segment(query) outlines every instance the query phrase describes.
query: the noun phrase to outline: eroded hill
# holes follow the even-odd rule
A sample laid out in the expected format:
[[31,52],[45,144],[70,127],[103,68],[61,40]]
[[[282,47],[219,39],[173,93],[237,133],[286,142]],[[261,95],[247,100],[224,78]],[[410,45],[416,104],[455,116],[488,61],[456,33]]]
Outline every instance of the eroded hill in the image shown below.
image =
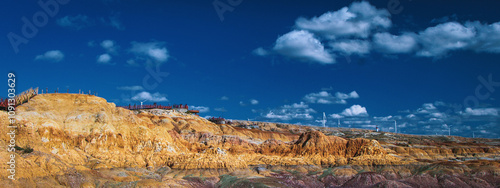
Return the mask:
[[[8,165],[2,165],[1,184],[25,187],[40,186],[44,187],[65,186],[75,187],[130,186],[152,186],[211,187],[248,185],[312,187],[345,186],[357,186],[357,182],[370,180],[368,184],[359,186],[379,186],[406,185],[411,187],[420,178],[430,178],[446,185],[450,178],[466,178],[465,174],[482,173],[484,177],[473,180],[481,185],[498,186],[500,144],[498,140],[451,137],[418,136],[375,132],[355,129],[307,127],[297,125],[240,121],[234,121],[232,125],[217,125],[197,116],[165,110],[132,111],[120,108],[102,98],[89,95],[69,94],[45,94],[34,97],[30,102],[18,107],[16,144],[21,148],[32,147],[34,152],[17,151],[16,166],[16,181],[8,180]],[[0,112],[0,146],[6,149],[9,141],[7,112]],[[0,163],[6,164],[10,153],[6,150],[0,150]],[[463,180],[464,184],[471,185],[470,181]],[[244,125],[257,125],[249,129]]]

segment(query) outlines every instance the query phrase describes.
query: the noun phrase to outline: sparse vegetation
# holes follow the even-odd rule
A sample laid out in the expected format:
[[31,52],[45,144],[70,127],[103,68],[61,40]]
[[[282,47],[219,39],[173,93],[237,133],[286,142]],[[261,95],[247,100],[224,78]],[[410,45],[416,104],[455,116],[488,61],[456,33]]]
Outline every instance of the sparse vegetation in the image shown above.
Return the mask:
[[30,153],[34,151],[33,148],[32,148],[28,145],[27,145],[23,148],[16,145],[15,147],[14,147],[16,151],[22,151],[24,153]]
[[316,174],[320,173],[320,171],[310,171],[310,173],[309,171],[307,175],[309,176],[314,175],[318,175]]
[[321,175],[317,178],[320,180],[325,177],[329,175],[335,176],[335,173],[334,173],[332,168],[327,168],[329,169],[324,170],[322,174],[323,175]]

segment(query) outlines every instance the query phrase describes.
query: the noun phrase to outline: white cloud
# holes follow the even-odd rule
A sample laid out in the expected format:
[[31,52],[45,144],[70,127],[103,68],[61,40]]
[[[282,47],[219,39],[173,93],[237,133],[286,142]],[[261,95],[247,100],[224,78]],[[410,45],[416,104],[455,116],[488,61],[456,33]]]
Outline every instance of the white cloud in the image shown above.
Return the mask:
[[109,54],[103,54],[99,56],[98,55],[97,62],[99,63],[106,64],[110,62],[112,58],[111,57]]
[[225,96],[223,96],[218,100],[229,100],[229,97]]
[[344,116],[337,114],[333,114],[329,115],[329,116],[335,119],[336,119],[344,118]]
[[353,2],[349,7],[344,7],[336,11],[329,11],[317,17],[309,18],[300,17],[296,20],[294,30],[278,38],[273,49],[268,51],[261,47],[254,50],[254,54],[264,56],[271,54],[277,54],[296,60],[316,62],[323,64],[331,64],[336,62],[335,58],[340,54],[345,55],[357,54],[362,55],[374,52],[385,54],[411,54],[424,57],[444,57],[450,52],[460,50],[468,50],[477,52],[500,53],[500,22],[489,24],[484,24],[478,21],[469,21],[462,23],[451,21],[446,22],[420,30],[407,31],[398,35],[388,33],[392,24],[389,12],[384,9],[378,9],[368,2]]
[[374,120],[383,121],[393,121],[390,119],[393,119],[393,116],[389,115],[390,116],[382,117],[373,117]]
[[437,111],[437,109],[434,105],[433,103],[424,103],[421,108],[417,109],[417,113],[426,114]]
[[441,101],[435,101],[434,104],[436,106],[446,106],[446,103],[445,103]]
[[118,90],[123,90],[136,91],[143,90],[145,89],[141,86],[124,86],[120,87],[117,87]]
[[416,55],[429,57],[432,56],[438,56],[445,55],[448,51],[462,49],[466,48],[471,40],[475,37],[476,33],[475,29],[472,27],[468,27],[456,22],[449,22],[430,27],[419,33],[419,37],[418,38],[420,43],[423,47]]
[[78,30],[82,29],[91,25],[91,21],[89,20],[88,16],[79,14],[80,15],[72,16],[66,16],[56,20],[56,22],[59,26],[72,29]]
[[465,25],[468,27],[473,27],[477,30],[476,40],[471,44],[471,48],[475,50],[476,51],[481,52],[500,53],[500,22],[498,22],[488,25],[481,24],[480,22],[476,21],[474,22],[467,22]]
[[323,15],[309,19],[303,18],[302,17],[296,20],[296,27],[305,30],[315,33],[330,39],[334,39],[340,37],[347,37],[352,36],[356,37],[367,38],[374,29],[378,27],[385,28],[389,28],[391,25],[390,15],[388,11],[382,9],[378,9],[367,2],[354,2],[348,7],[344,7],[337,11],[324,13]]
[[411,119],[416,118],[416,115],[414,114],[410,114],[405,117]]
[[166,97],[166,95],[161,94],[158,92],[152,94],[148,92],[144,91],[142,92],[141,92],[131,98],[132,100],[141,101],[159,102],[164,102],[169,100]]
[[324,64],[330,64],[335,63],[334,58],[324,48],[323,44],[310,33],[308,31],[300,30],[294,30],[278,38],[275,45],[272,49],[277,53],[290,58],[295,59],[302,61],[309,61],[318,62]]
[[101,47],[105,49],[108,53],[116,53],[118,47],[114,41],[110,40],[105,40],[100,43]]
[[251,99],[250,102],[250,104],[255,105],[259,104],[259,101],[255,99]]
[[465,110],[466,111],[462,113],[463,115],[480,116],[498,116],[498,110],[494,108],[480,108],[474,109],[470,108],[466,108]]
[[305,101],[311,103],[327,104],[331,104],[335,102],[335,98],[329,93],[325,91],[320,91],[322,92],[315,93],[311,93],[306,95],[303,99]]
[[348,99],[355,98],[359,98],[359,96],[357,92],[355,91],[353,91],[348,94],[343,93],[339,92],[336,92],[335,96],[338,98],[343,100]]
[[46,61],[59,62],[63,60],[64,59],[64,55],[61,51],[57,50],[50,50],[52,51],[48,51],[41,55],[36,56],[35,59],[36,60],[42,60]]
[[261,47],[258,48],[252,51],[253,54],[260,56],[265,56],[269,55],[269,52],[263,48]]
[[446,114],[438,112],[433,112],[435,113],[431,113],[430,116],[436,118],[443,119],[447,117]]
[[366,108],[359,105],[354,105],[349,108],[345,109],[341,114],[341,115],[346,116],[368,116],[368,114]]
[[262,115],[263,118],[276,120],[287,121],[294,119],[311,120],[313,119],[312,113],[316,113],[316,111],[303,102],[299,103],[295,103],[291,105],[285,105],[275,109],[271,110],[264,115]]
[[359,55],[371,53],[370,52],[371,45],[370,42],[361,40],[344,40],[342,41],[338,41],[330,43],[330,45],[334,51],[338,51],[348,55],[355,54],[361,54]]
[[374,35],[373,40],[374,45],[376,46],[379,51],[387,53],[408,53],[413,51],[417,46],[417,42],[416,42],[414,34],[404,34],[400,36],[393,35],[388,33],[378,33]]
[[160,42],[150,42],[144,43],[136,42],[132,42],[132,47],[128,50],[138,56],[142,57],[146,57],[156,61],[157,62],[164,62],[168,60],[169,56],[168,50],[164,47],[164,43]]
[[192,106],[190,107],[194,110],[199,110],[200,113],[205,113],[210,112],[210,108],[209,107],[201,106]]
[[339,92],[335,92],[335,96],[326,91],[321,91],[317,93],[311,93],[304,96],[303,100],[309,103],[328,104],[345,104],[347,103],[346,99],[356,98],[360,98],[356,91],[352,91],[351,93],[347,94]]

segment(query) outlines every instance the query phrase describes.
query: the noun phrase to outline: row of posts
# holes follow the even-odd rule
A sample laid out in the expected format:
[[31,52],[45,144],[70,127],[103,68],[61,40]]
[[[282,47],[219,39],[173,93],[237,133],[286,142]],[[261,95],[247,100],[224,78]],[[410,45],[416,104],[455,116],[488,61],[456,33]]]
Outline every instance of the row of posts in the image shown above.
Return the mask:
[[[94,91],[93,93],[91,90],[87,90],[89,91],[87,92],[83,90],[79,89],[79,90],[78,94],[82,94],[93,95],[97,96],[98,94],[98,93]],[[59,89],[58,87],[55,91],[54,89],[54,93],[60,93],[59,90]],[[45,94],[48,94],[49,93],[48,88],[45,89]],[[44,94],[44,90],[42,89],[40,94]],[[69,89],[67,89],[66,93],[69,93]]]

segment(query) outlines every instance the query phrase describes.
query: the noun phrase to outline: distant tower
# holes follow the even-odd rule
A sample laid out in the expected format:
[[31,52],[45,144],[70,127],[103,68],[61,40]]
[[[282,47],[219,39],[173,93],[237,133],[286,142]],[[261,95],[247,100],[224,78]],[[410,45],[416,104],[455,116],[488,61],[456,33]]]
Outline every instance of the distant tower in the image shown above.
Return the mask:
[[323,124],[323,127],[326,127],[326,123],[327,121],[325,112],[323,112],[323,119],[321,120],[316,120],[316,122],[319,122]]
[[376,132],[379,132],[379,128],[377,124],[376,127]]
[[323,127],[326,127],[326,123],[327,121],[325,112],[323,112],[323,120],[322,121]]
[[394,123],[395,129],[395,133],[397,133],[397,123],[395,119],[394,121],[395,125]]
[[141,104],[141,110],[143,107],[143,102],[146,102],[147,100],[148,99],[145,100],[140,102]]
[[338,117],[338,127],[340,127],[340,119]]

